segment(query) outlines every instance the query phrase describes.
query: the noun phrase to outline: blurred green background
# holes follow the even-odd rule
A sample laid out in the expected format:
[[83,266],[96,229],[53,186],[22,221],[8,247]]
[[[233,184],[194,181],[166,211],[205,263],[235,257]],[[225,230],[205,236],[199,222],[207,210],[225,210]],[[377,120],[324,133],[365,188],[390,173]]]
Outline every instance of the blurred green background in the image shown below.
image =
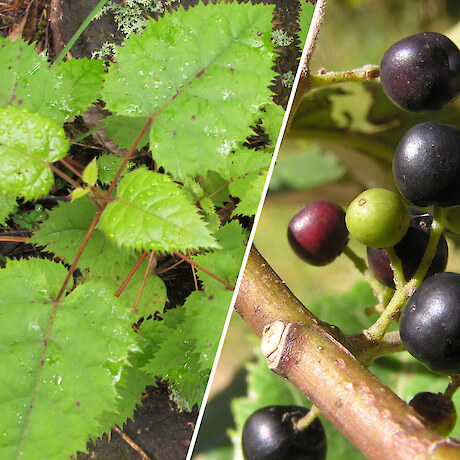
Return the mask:
[[[391,172],[391,161],[394,150],[402,134],[419,121],[436,120],[460,126],[460,101],[455,102],[438,113],[415,115],[406,113],[395,107],[384,96],[378,82],[365,84],[349,83],[311,92],[304,100],[282,145],[255,237],[255,245],[298,298],[323,320],[336,324],[348,332],[355,332],[369,326],[376,317],[366,318],[364,308],[373,304],[374,299],[367,285],[362,285],[362,277],[345,256],[341,256],[328,267],[310,267],[295,257],[288,245],[286,237],[288,221],[306,204],[317,199],[328,199],[347,207],[351,200],[364,189],[377,186],[395,190]],[[328,0],[323,26],[310,65],[310,72],[350,70],[368,64],[379,64],[385,50],[394,42],[414,33],[432,31],[444,33],[460,45],[460,1],[454,0]],[[193,459],[226,460],[242,458],[238,445],[233,447],[231,437],[238,442],[239,430],[245,412],[249,413],[258,406],[274,403],[302,402],[302,398],[283,380],[266,370],[264,362],[259,360],[257,342],[243,321],[233,314],[194,453]],[[433,375],[405,353],[393,357],[380,359],[371,369],[401,397],[407,401],[418,391],[444,391],[448,378]],[[356,460],[364,458],[323,418],[329,440],[328,460],[343,458]],[[450,253],[448,270],[460,272],[460,261],[454,240],[449,240]],[[366,250],[352,240],[350,245],[363,256]],[[460,423],[453,434],[460,437]],[[238,414],[236,423],[233,414]],[[460,404],[458,394],[455,401]]]

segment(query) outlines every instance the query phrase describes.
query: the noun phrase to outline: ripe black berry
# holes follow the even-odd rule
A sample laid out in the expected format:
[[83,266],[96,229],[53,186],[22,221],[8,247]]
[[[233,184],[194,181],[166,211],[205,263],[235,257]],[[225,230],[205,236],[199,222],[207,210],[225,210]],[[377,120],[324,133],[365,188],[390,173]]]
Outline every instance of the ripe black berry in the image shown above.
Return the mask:
[[296,406],[270,406],[258,410],[251,415],[244,425],[242,439],[243,452],[245,460],[324,460],[326,456],[327,445],[324,430],[320,421],[316,418],[307,429],[300,431],[295,425],[298,420],[308,413],[308,409]]
[[[432,216],[420,210],[410,207],[409,210],[411,217],[409,228],[406,234],[403,238],[394,248],[398,257],[401,259],[404,276],[407,282],[413,277],[419,266],[429,241],[431,230]],[[376,279],[386,286],[394,288],[393,271],[391,267],[387,251],[384,249],[368,248],[367,249],[367,256],[369,267]],[[448,248],[446,240],[443,233],[438,242],[437,249],[426,275],[426,278],[433,275],[444,271],[447,265],[448,253]]]
[[408,37],[392,45],[385,53],[382,60],[380,70],[380,76],[383,89],[390,100],[396,105],[405,110],[419,112],[438,110],[457,97],[460,91],[460,51],[450,39],[440,33],[426,32]]
[[402,138],[396,150],[393,160],[393,171],[395,182],[400,192],[408,201],[416,206],[424,207],[434,204],[443,207],[453,206],[460,204],[460,130],[452,126],[435,122],[423,122],[412,127]]
[[444,436],[447,436],[451,433],[455,426],[457,418],[457,414],[455,406],[452,400],[447,398],[441,393],[422,392],[415,395],[413,399],[409,403],[415,410],[418,413],[424,418],[427,424]]
[[332,202],[324,200],[320,200],[311,203],[299,211],[291,220],[288,227],[288,240],[293,250],[300,258],[313,265],[320,266],[325,265],[333,261],[342,251],[348,241],[348,231],[345,225],[345,213],[341,207]]
[[439,273],[425,280],[416,290],[409,300],[402,313],[400,323],[400,333],[401,339],[409,353],[434,372],[447,375],[455,375],[460,373],[460,274],[452,273]]

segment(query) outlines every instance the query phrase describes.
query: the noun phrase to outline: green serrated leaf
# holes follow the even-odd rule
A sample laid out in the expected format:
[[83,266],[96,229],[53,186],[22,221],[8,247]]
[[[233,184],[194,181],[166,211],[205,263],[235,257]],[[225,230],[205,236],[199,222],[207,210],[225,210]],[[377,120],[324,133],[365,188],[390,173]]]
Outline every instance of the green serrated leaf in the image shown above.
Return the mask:
[[100,60],[81,58],[83,59],[71,59],[51,68],[51,83],[53,91],[45,105],[49,106],[50,114],[53,114],[57,108],[64,122],[72,116],[80,114],[99,98],[102,86],[104,75],[104,68],[103,64]]
[[187,337],[184,332],[185,322],[185,308],[179,307],[163,313],[163,321],[146,321],[141,325],[139,334],[143,341],[141,345],[144,355],[147,359],[141,369],[153,378],[160,375],[177,385],[183,384],[184,393],[188,395],[188,406],[192,407],[194,403],[200,403],[204,392],[204,388],[209,373],[200,371],[200,356],[193,343]]
[[[44,222],[31,238],[31,242],[45,247],[49,251],[55,254],[70,264],[73,260],[84,239],[96,212],[96,207],[89,198],[84,198],[75,202],[69,203],[61,203],[50,211],[48,220]],[[129,274],[136,264],[139,257],[135,252],[119,247],[107,238],[101,230],[95,230],[79,260],[79,267],[83,269],[90,269],[87,279],[103,280],[106,284],[112,288],[113,293],[117,292],[122,283]],[[167,297],[164,282],[157,276],[150,274],[147,279],[138,303],[137,311],[140,316],[147,316],[163,309]],[[134,306],[141,288],[145,272],[147,268],[147,261],[143,261],[120,296],[130,308]]]
[[187,298],[183,308],[186,310],[185,317],[185,335],[195,341],[195,347],[200,355],[200,366],[201,370],[209,370],[212,366],[213,361],[217,350],[217,347],[227,315],[233,292],[229,291],[220,290],[209,295],[201,291],[195,291]]
[[[246,245],[248,235],[246,230],[242,229],[237,221],[231,221],[219,229],[214,235],[223,249],[214,252],[198,255],[193,258],[195,262],[231,284],[235,284],[241,265]],[[226,286],[212,278],[198,269],[197,273],[208,289],[213,291],[226,289]]]
[[0,194],[0,225],[4,225],[7,218],[11,214],[16,210],[17,206],[16,195],[8,194],[4,194]]
[[145,170],[137,170],[126,175],[118,187],[116,201],[110,203],[102,214],[100,225],[109,238],[119,244],[130,248],[169,252],[173,250],[180,250],[219,247],[210,235],[204,222],[200,219],[197,208],[190,203],[180,188],[167,175]]
[[[103,96],[109,110],[120,115],[135,117],[155,116],[150,133],[150,146],[154,159],[177,179],[198,174],[205,175],[208,169],[226,174],[227,157],[251,132],[250,126],[260,114],[260,107],[270,102],[272,94],[268,87],[275,76],[273,69],[274,46],[271,40],[273,6],[264,5],[240,4],[235,2],[230,4],[200,4],[187,10],[181,8],[151,23],[141,36],[132,35],[118,52],[117,63],[110,68],[103,91]],[[190,142],[199,132],[200,142]]]
[[0,161],[2,165],[0,172],[0,189],[5,192],[18,195],[28,199],[34,199],[48,193],[54,182],[54,177],[49,167],[49,163],[59,160],[67,154],[69,144],[61,127],[52,121],[34,113],[29,112],[25,109],[19,109],[11,107],[0,109]]
[[[107,185],[111,183],[114,178],[116,173],[123,162],[124,159],[114,154],[105,154],[97,157],[97,165],[99,172],[99,180],[102,184]],[[128,163],[124,171],[129,171],[133,166],[133,162],[128,162]],[[122,173],[121,177],[124,177],[124,173]]]
[[[99,433],[108,433],[115,425],[122,426],[128,418],[132,418],[136,406],[141,404],[142,400],[142,395],[145,391],[145,386],[156,384],[156,379],[144,372],[136,365],[136,361],[141,351],[129,352],[127,363],[123,368],[120,375],[120,379],[116,384],[116,390],[120,397],[117,400],[115,405],[98,416],[98,421],[100,425]],[[95,435],[91,438],[95,441]]]
[[236,179],[228,185],[231,195],[239,197],[240,201],[232,213],[232,216],[241,215],[251,216],[256,214],[260,201],[262,192],[267,176],[266,171],[261,170],[259,171],[252,172]]
[[188,195],[190,202],[197,202],[201,200],[204,196],[204,192],[202,187],[198,181],[190,177],[186,177],[183,182],[183,191]]
[[45,53],[37,54],[33,44],[29,45],[20,38],[13,42],[8,39],[0,39],[0,80],[2,84],[0,91],[0,105],[4,106],[9,105],[20,108],[25,108],[42,116],[53,120],[60,125],[72,116],[79,114],[98,98],[103,79],[103,65],[101,61],[85,59],[73,59],[58,66],[49,68],[48,60]]
[[142,369],[153,376],[161,375],[169,379],[171,387],[177,391],[190,407],[201,402],[212,364],[233,293],[229,291],[221,291],[208,295],[200,291],[195,291],[187,299],[183,307],[167,311],[163,316],[163,321],[147,321],[141,325],[140,333],[148,342],[148,353],[151,357]]
[[232,201],[228,189],[228,181],[222,178],[222,176],[215,172],[209,171],[207,175],[204,177],[199,178],[199,182],[203,190],[203,196],[210,196],[213,202],[216,207],[222,207],[226,204],[224,203]]
[[96,183],[98,179],[98,171],[97,160],[95,157],[85,168],[82,174],[82,177],[83,181],[90,185],[94,186]]
[[231,216],[240,215],[255,215],[260,201],[261,195],[266,179],[267,173],[271,160],[271,154],[264,150],[254,151],[248,152],[242,149],[240,149],[229,157],[229,168],[232,180],[229,184],[228,188],[230,195],[239,198],[239,201]]
[[210,231],[214,234],[220,228],[221,222],[219,215],[217,213],[215,206],[213,202],[210,198],[203,198],[200,202],[200,206],[203,211],[204,215],[203,217]]
[[[116,143],[120,149],[129,149],[132,145],[148,121],[148,117],[131,117],[112,114],[105,118],[104,119],[103,124],[107,132],[108,137]],[[138,144],[136,148],[140,149],[146,146],[149,141],[149,133],[147,131]]]
[[[48,260],[32,259],[31,260],[9,261],[7,267],[0,271],[0,290],[5,293],[0,310],[0,319],[4,329],[0,339],[2,359],[0,377],[0,386],[5,390],[0,394],[1,420],[0,457],[5,458],[37,458],[58,459],[69,456],[78,450],[85,450],[88,437],[99,430],[98,415],[112,407],[118,398],[115,387],[122,369],[127,361],[128,351],[135,348],[135,335],[131,327],[126,307],[103,283],[88,282],[78,287],[69,295],[59,301],[54,300],[67,272],[64,266]],[[25,290],[15,290],[9,289],[18,278],[28,286]]]
[[262,126],[265,132],[269,135],[270,139],[270,148],[273,150],[276,143],[278,139],[282,122],[285,115],[285,110],[281,106],[274,104],[267,104],[264,108],[262,116]]

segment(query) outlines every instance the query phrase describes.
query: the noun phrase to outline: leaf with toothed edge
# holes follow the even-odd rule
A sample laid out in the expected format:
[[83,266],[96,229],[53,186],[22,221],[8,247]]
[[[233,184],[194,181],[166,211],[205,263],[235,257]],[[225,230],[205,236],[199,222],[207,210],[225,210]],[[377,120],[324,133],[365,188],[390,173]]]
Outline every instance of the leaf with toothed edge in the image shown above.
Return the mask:
[[[231,221],[216,231],[215,236],[222,248],[222,250],[200,254],[193,257],[194,261],[201,266],[204,267],[225,281],[233,285],[235,284],[239,271],[246,247],[248,235],[247,231],[241,227],[237,221]],[[228,289],[225,285],[209,276],[204,272],[198,269],[197,274],[206,286],[209,291],[210,288],[213,292]]]
[[0,171],[0,190],[29,199],[37,198],[48,193],[55,181],[49,164],[63,158],[67,153],[69,144],[65,136],[63,128],[52,121],[29,111],[12,107],[0,109],[0,160],[2,167]]
[[143,364],[142,370],[153,376],[160,375],[169,380],[171,388],[175,390],[178,403],[190,408],[196,403],[201,403],[209,374],[233,293],[232,291],[219,290],[209,294],[199,291],[194,292],[186,299],[185,306],[166,311],[163,315],[163,321],[145,321],[140,328],[140,334],[144,341],[144,351],[149,361]]
[[2,58],[0,62],[0,80],[2,84],[0,88],[0,106],[11,106],[19,108],[25,108],[57,123],[62,124],[72,116],[80,114],[93,102],[98,98],[102,85],[104,72],[102,61],[85,59],[71,59],[57,66],[49,66],[49,62],[45,53],[37,54],[34,44],[27,44],[20,36],[15,42],[4,38],[0,38],[0,51]]
[[[39,229],[35,232],[30,241],[42,246],[69,264],[71,264],[88,231],[96,212],[96,207],[87,196],[77,201],[61,203],[49,212],[49,219],[42,223]],[[101,231],[96,229],[89,240],[79,260],[78,265],[82,270],[90,269],[85,279],[101,280],[113,288],[113,293],[117,292],[123,282],[128,276],[140,257],[140,253],[124,248],[120,248]],[[163,308],[166,300],[166,286],[159,276],[150,274],[145,281],[136,309],[139,316],[148,316]],[[120,296],[132,309],[143,284],[143,279],[149,263],[145,259],[134,274]]]
[[198,214],[198,209],[188,201],[186,195],[181,189],[169,176],[146,170],[137,170],[126,175],[119,185],[116,200],[110,203],[104,211],[100,221],[100,226],[107,236],[118,244],[135,249],[140,249],[169,252],[180,250],[204,248],[217,248],[218,244],[210,234],[205,223]]
[[176,178],[205,174],[209,170],[217,171],[227,177],[227,157],[244,139],[252,134],[251,126],[261,116],[260,108],[271,102],[273,93],[268,89],[276,75],[273,69],[274,45],[271,41],[271,25],[273,6],[234,3],[200,4],[187,10],[180,8],[176,11],[150,23],[141,36],[132,35],[118,51],[117,62],[110,67],[103,90],[103,96],[108,109],[120,116],[138,117],[155,116],[150,132],[150,149],[155,160]]
[[[32,259],[31,260],[9,261],[6,268],[0,270],[0,288],[3,293],[0,315],[3,331],[0,337],[0,348],[2,356],[0,375],[0,405],[2,416],[0,420],[0,458],[44,458],[52,460],[70,456],[77,450],[85,450],[87,438],[100,430],[96,417],[114,406],[118,397],[115,387],[119,379],[122,368],[126,365],[129,351],[137,348],[127,308],[104,284],[90,281],[78,287],[70,294],[59,301],[55,300],[68,270],[62,265],[48,260]],[[20,290],[11,289],[12,280],[21,279],[28,288]]]

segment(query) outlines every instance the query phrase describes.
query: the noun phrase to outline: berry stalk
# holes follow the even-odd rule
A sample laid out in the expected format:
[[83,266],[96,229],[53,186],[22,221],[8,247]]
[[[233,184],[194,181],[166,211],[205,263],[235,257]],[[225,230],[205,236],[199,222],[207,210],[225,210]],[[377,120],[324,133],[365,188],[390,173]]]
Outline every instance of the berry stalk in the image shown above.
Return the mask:
[[329,72],[323,71],[317,75],[312,74],[309,76],[312,88],[316,88],[346,82],[367,82],[379,77],[379,66],[370,64],[364,66],[361,68],[345,71],[331,71]]
[[[378,320],[370,327],[364,331],[364,335],[373,342],[380,343],[392,322],[396,317],[406,301],[413,293],[423,280],[427,272],[436,251],[438,241],[444,229],[434,218],[431,226],[431,230],[429,242],[418,269],[410,281],[405,284],[397,283],[397,287],[392,298]],[[398,268],[397,257],[393,255],[393,259],[392,263],[395,263],[397,272],[397,281],[400,276],[404,276],[402,273],[402,267]]]

